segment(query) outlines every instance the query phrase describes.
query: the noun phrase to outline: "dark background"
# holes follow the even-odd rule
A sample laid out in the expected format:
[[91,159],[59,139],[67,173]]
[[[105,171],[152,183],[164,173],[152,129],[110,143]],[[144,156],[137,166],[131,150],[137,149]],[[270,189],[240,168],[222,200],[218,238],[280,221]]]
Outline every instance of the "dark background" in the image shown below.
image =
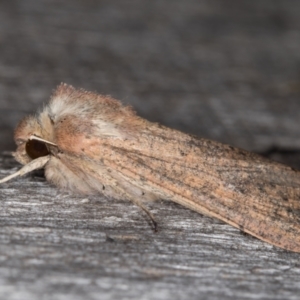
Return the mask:
[[[10,0],[0,2],[0,150],[14,150],[13,129],[21,117],[36,110],[47,102],[53,89],[61,82],[112,96],[132,106],[144,117],[187,132],[217,140],[264,154],[300,168],[300,101],[300,0],[143,0],[111,0],[103,1],[81,0]],[[13,300],[149,299],[161,300],[202,299],[299,299],[299,254],[277,248],[247,235],[222,222],[206,217],[174,204],[161,201],[150,204],[150,209],[158,221],[159,231],[155,235],[138,208],[129,203],[101,197],[78,198],[60,192],[36,173],[0,186],[0,299]],[[7,151],[0,154],[0,172],[1,178],[20,168]]]
[[179,1],[175,0],[145,1],[124,0],[114,1],[71,0],[67,1],[43,0],[0,1],[0,114],[0,145],[2,150],[13,150],[12,131],[19,118],[25,113],[34,111],[48,100],[53,88],[62,82],[112,96],[132,106],[144,117],[184,131],[260,152],[275,146],[286,148],[300,148],[299,129],[300,105],[299,101],[300,87],[300,2],[296,0],[273,0],[255,1],[239,0]]

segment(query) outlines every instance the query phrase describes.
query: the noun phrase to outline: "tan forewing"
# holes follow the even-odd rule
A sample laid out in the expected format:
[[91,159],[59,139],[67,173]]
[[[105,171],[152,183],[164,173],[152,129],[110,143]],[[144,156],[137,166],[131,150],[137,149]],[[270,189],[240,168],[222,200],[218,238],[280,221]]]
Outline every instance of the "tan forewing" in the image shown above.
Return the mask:
[[[289,167],[273,162],[251,153],[225,145],[203,139],[199,139],[149,122],[147,128],[140,132],[135,139],[122,140],[118,139],[98,139],[85,153],[87,158],[91,152],[90,160],[94,163],[87,163],[89,168],[94,169],[94,175],[99,180],[103,179],[103,174],[99,174],[99,163],[105,171],[110,181],[114,179],[114,185],[120,185],[127,195],[131,190],[130,186],[135,186],[147,192],[153,193],[164,199],[171,200],[196,211],[222,220],[238,228],[272,244],[293,251],[300,252],[300,174]],[[124,190],[125,182],[130,187]],[[99,159],[95,160],[95,154]]]

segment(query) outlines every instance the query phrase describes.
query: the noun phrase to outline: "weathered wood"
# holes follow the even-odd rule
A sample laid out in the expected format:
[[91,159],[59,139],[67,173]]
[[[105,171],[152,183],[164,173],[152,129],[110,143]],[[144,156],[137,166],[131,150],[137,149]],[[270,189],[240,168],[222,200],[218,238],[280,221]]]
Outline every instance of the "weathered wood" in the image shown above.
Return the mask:
[[[1,186],[0,198],[1,202],[0,223],[1,264],[0,268],[1,284],[0,294],[2,299],[27,299],[58,299],[63,296],[67,299],[93,299],[101,296],[101,299],[141,299],[142,294],[144,299],[197,299],[202,295],[210,299],[232,299],[233,295],[239,299],[255,298],[260,299],[296,299],[300,292],[299,281],[299,254],[291,253],[271,246],[218,221],[203,216],[174,204],[161,201],[151,204],[151,209],[159,223],[159,233],[154,233],[140,210],[129,203],[100,197],[80,198],[61,193],[44,181],[40,174],[19,179]],[[3,154],[0,163],[1,177],[18,167],[8,154]]]
[[[14,125],[27,112],[33,112],[48,99],[52,89],[61,81],[112,96],[132,105],[144,117],[189,132],[264,153],[273,146],[294,150],[300,149],[299,128],[300,113],[299,104],[300,1],[294,0],[281,0],[249,1],[245,0],[207,1],[190,0],[136,1],[25,0],[0,1],[0,91],[0,150],[14,150],[12,138]],[[143,213],[130,203],[99,197],[79,198],[59,192],[44,181],[40,173],[0,185],[0,299],[10,300],[21,299],[278,299],[298,299],[300,294],[299,277],[300,270],[299,255],[273,247],[224,224],[171,203],[160,201],[151,204],[151,209],[159,223],[159,233],[153,233]],[[7,175],[19,167],[7,152],[0,155],[0,177]],[[276,158],[300,167],[300,156],[280,151],[274,154]]]

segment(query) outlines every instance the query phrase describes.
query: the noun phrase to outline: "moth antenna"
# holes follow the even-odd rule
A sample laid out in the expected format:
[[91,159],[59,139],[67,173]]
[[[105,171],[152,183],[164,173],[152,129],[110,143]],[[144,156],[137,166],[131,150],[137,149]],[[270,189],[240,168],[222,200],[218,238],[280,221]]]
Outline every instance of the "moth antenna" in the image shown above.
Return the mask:
[[29,138],[29,140],[36,140],[42,142],[46,144],[52,145],[57,147],[57,145],[51,142],[41,138],[35,135],[31,135]]
[[39,169],[44,167],[49,160],[50,158],[49,154],[48,156],[46,156],[40,157],[34,160],[33,160],[21,168],[21,169],[14,173],[0,180],[0,184],[8,181],[18,176],[22,176],[34,170]]

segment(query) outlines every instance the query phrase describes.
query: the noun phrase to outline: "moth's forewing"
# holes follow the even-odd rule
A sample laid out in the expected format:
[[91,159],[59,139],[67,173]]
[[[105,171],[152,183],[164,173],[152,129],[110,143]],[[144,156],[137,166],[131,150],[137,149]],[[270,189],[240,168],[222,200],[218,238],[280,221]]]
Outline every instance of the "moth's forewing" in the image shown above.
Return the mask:
[[[149,128],[154,125],[148,125],[149,134],[141,134],[134,140],[123,140],[113,139],[100,142],[98,154],[104,167],[114,171],[109,174],[118,174],[118,183],[121,179],[148,192],[153,193],[162,198],[176,202],[194,210],[222,220],[240,229],[274,245],[293,251],[300,252],[300,176],[299,172],[278,163],[272,162],[257,155],[217,143],[192,137],[166,128]],[[152,134],[156,132],[156,137]]]

